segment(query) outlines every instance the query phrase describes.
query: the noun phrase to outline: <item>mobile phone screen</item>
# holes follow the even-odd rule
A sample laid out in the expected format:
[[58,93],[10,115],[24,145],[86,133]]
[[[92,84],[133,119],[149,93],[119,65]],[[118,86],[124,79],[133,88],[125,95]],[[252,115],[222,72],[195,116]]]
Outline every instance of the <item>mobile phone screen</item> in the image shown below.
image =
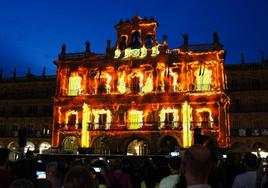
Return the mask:
[[44,171],[36,171],[37,179],[46,179],[46,172]]
[[101,170],[101,168],[97,167],[93,167],[95,171],[96,172],[100,172]]

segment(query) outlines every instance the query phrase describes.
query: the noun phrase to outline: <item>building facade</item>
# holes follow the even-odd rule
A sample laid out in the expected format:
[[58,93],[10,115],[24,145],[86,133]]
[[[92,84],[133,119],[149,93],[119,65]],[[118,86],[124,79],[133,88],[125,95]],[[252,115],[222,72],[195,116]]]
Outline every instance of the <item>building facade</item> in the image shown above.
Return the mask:
[[246,63],[242,54],[241,59],[241,64],[226,64],[226,70],[228,77],[228,85],[230,94],[231,102],[229,112],[230,116],[231,136],[231,142],[233,150],[250,151],[255,151],[259,149],[267,151],[268,147],[268,78],[268,61],[264,59],[263,54],[262,55],[261,62],[255,63]]
[[15,71],[13,78],[2,78],[2,71],[1,69],[0,84],[0,146],[9,148],[16,151],[19,147],[19,136],[25,137],[21,139],[26,139],[26,145],[25,149],[36,150],[41,151],[50,147],[51,145],[51,131],[53,108],[53,98],[55,94],[55,76],[50,77],[45,75],[45,69],[42,76],[34,76],[28,70],[27,76],[23,77],[16,77]]
[[226,93],[226,79],[224,71],[224,61],[225,53],[216,33],[214,33],[212,44],[190,45],[188,41],[188,35],[184,34],[184,43],[177,49],[168,49],[167,37],[163,36],[162,44],[156,41],[156,34],[158,23],[153,19],[135,17],[130,20],[121,21],[115,26],[117,33],[117,41],[115,46],[111,48],[111,42],[107,40],[106,54],[98,54],[91,52],[89,42],[86,42],[86,50],[81,53],[67,53],[65,44],[58,58],[55,62],[57,67],[56,90],[54,101],[54,107],[52,131],[52,146],[66,150],[75,150],[80,147],[93,148],[95,153],[121,153],[134,155],[151,154],[161,151],[171,152],[176,148],[186,148],[194,143],[194,128],[200,128],[201,134],[217,141],[220,147],[229,147],[229,120],[227,110],[230,101]]

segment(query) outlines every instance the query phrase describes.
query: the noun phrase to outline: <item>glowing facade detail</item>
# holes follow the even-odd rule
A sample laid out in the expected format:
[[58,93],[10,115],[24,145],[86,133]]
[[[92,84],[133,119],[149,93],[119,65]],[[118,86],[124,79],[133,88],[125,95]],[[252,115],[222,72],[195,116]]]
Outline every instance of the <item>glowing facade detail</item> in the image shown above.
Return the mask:
[[192,115],[192,109],[190,105],[189,105],[187,101],[185,101],[182,106],[183,117],[182,118],[183,137],[183,147],[186,148],[191,146],[192,144],[192,133],[191,129]]
[[119,78],[119,83],[117,87],[118,91],[122,94],[126,93],[127,91],[125,79],[126,79],[126,73],[124,70],[122,74]]
[[143,112],[141,111],[136,110],[133,110],[129,111],[129,128],[127,129],[133,130],[141,128],[143,124]]
[[101,128],[100,127],[100,123],[101,125],[100,119],[101,115],[107,115],[105,116],[106,118],[103,123],[104,123],[104,127],[105,125],[104,129],[109,129],[111,124],[112,119],[111,112],[110,110],[103,110],[105,109],[98,110],[94,109],[93,108],[92,113],[94,117],[94,122],[93,120],[94,128],[95,129]]
[[128,48],[124,50],[124,54],[125,52],[124,56],[125,60],[127,58],[130,58],[132,53],[132,52],[131,48]]
[[210,90],[211,88],[211,83],[212,83],[211,79],[212,71],[207,69],[204,65],[201,65],[199,69],[198,70],[197,69],[195,73],[196,79],[196,90]]
[[153,81],[150,75],[146,80],[145,86],[144,86],[142,90],[143,90],[144,93],[149,93],[153,91]]
[[144,45],[141,49],[141,53],[140,57],[143,58],[147,56],[147,49]]
[[120,57],[121,53],[121,50],[117,48],[115,51],[114,59],[115,57],[116,59]]
[[[66,116],[65,123],[67,130],[69,125],[70,127],[70,125],[73,126],[73,124],[76,128],[78,125],[78,112],[74,110],[69,110],[71,111],[66,112]],[[75,116],[74,122],[72,121],[71,125],[70,122],[73,114],[74,118]]]
[[75,96],[80,94],[81,88],[81,77],[80,77],[76,75],[77,76],[73,76],[69,77],[69,86],[68,95],[71,96]]
[[[202,45],[194,45],[182,46],[176,49],[169,49],[165,38],[161,44],[156,39],[156,32],[158,24],[153,18],[145,19],[135,16],[132,20],[119,22],[115,27],[117,31],[117,43],[112,47],[107,43],[106,54],[97,54],[92,52],[72,53],[61,53],[55,63],[57,67],[57,89],[54,104],[52,136],[52,147],[67,148],[89,147],[103,154],[119,152],[132,152],[132,155],[139,154],[154,153],[158,151],[167,149],[167,143],[175,144],[169,148],[170,152],[176,147],[187,148],[194,143],[193,135],[195,126],[201,128],[201,133],[218,141],[219,147],[228,147],[229,120],[227,110],[229,102],[226,90],[226,78],[224,74],[224,51],[221,46],[208,44],[202,50]],[[137,142],[132,142],[135,137]],[[68,143],[72,145],[67,147]]]
[[89,137],[88,126],[88,122],[92,121],[90,119],[90,114],[91,116],[90,110],[88,105],[84,103],[83,106],[83,117],[82,122],[81,139],[81,143],[82,147],[89,147]]
[[167,114],[172,113],[173,117],[173,120],[169,123],[171,123],[171,127],[172,129],[177,128],[178,128],[179,115],[178,114],[178,109],[174,109],[168,108],[167,109],[163,109],[159,112],[160,122],[160,129],[165,128],[163,127],[167,124],[166,123]]
[[213,119],[211,109],[207,108],[202,108],[200,109],[196,109],[197,114],[199,118],[199,122],[201,122],[197,125],[200,127],[202,127],[202,125],[204,125],[210,128],[211,128],[214,120]]
[[152,48],[152,52],[151,56],[156,56],[160,54],[160,52],[158,48],[158,46],[153,46]]
[[171,68],[169,70],[172,77],[173,77],[173,81],[172,86],[173,84],[173,90],[174,92],[178,92],[179,88],[178,90],[178,83],[177,85],[178,77],[178,73],[173,72]]

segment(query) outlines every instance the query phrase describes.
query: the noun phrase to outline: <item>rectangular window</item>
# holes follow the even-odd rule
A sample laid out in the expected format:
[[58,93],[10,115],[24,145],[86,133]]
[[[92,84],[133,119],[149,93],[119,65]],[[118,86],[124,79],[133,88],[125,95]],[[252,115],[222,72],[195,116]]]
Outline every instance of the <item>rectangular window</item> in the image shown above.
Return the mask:
[[77,76],[73,76],[69,78],[69,86],[68,95],[71,96],[76,96],[80,94],[81,88],[81,77]]
[[104,130],[105,130],[106,126],[107,118],[107,114],[99,114],[99,129]]
[[99,94],[103,94],[106,93],[106,78],[100,78],[99,82],[98,91]]
[[143,122],[142,121],[142,111],[132,110],[131,112],[130,110],[129,119],[129,129],[137,129],[141,128]]
[[68,118],[68,125],[74,126],[76,123],[76,115],[75,114],[71,114]]
[[170,126],[172,127],[173,125],[173,120],[174,118],[173,113],[165,113],[165,125]]
[[136,77],[136,76],[132,78],[132,92],[135,93],[139,93],[140,92],[139,81],[139,77]]

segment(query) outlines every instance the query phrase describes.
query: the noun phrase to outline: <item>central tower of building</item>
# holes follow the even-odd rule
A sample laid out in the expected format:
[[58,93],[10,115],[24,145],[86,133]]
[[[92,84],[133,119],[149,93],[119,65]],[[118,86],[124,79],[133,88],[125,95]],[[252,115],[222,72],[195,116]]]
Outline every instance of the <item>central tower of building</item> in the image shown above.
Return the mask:
[[214,33],[213,42],[209,44],[189,45],[187,33],[184,37],[184,43],[177,49],[168,49],[167,37],[163,35],[163,40],[160,44],[156,39],[156,31],[159,24],[153,19],[141,18],[136,16],[130,20],[120,21],[115,27],[117,31],[117,41],[114,47],[111,47],[111,43],[108,39],[105,54],[98,54],[91,52],[90,44],[86,41],[86,50],[81,53],[66,53],[66,48],[64,44],[58,59],[54,62],[57,66],[57,91],[54,101],[54,111],[52,145],[65,150],[75,150],[79,147],[93,148],[95,153],[105,154],[114,153],[121,153],[135,155],[152,154],[162,151],[169,152],[177,148],[186,148],[194,144],[194,129],[198,127],[202,134],[218,142],[221,147],[228,147],[229,124],[226,110],[229,103],[229,99],[225,92],[226,88],[226,80],[224,70],[224,50],[219,41],[217,33]]

